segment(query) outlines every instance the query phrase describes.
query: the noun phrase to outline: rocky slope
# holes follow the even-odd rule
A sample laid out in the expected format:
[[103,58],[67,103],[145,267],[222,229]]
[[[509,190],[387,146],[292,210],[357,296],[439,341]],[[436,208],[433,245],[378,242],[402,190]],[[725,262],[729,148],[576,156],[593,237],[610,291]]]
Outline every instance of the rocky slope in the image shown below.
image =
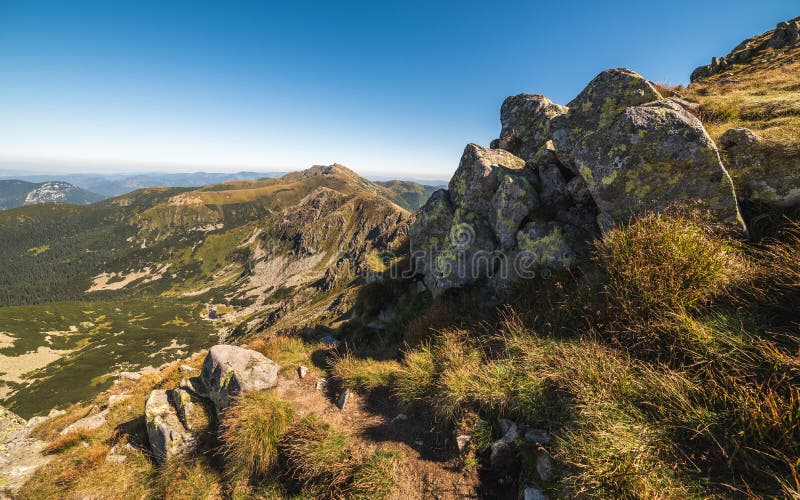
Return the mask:
[[27,205],[46,203],[66,203],[82,205],[93,203],[102,200],[101,196],[74,186],[68,183],[59,181],[51,181],[39,183],[34,183],[17,180],[0,180],[0,210]]

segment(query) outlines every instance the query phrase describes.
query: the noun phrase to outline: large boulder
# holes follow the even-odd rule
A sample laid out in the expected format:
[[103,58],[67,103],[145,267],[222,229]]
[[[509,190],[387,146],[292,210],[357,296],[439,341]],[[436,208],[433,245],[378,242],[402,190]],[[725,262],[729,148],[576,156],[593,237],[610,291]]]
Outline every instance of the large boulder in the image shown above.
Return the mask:
[[587,135],[572,147],[571,152],[575,167],[583,178],[601,213],[601,222],[606,226],[626,221],[634,214],[651,210],[659,211],[677,203],[688,203],[698,208],[710,210],[716,220],[743,227],[736,200],[732,182],[720,159],[718,150],[698,119],[673,102],[665,100],[626,108],[609,126]]
[[433,260],[447,241],[449,237],[453,220],[454,209],[447,190],[441,189],[433,193],[418,213],[414,222],[409,229],[409,242],[412,257],[418,273],[425,274],[429,272],[432,267]]
[[145,403],[145,419],[148,438],[152,452],[157,462],[162,464],[172,457],[181,455],[194,449],[197,441],[195,435],[186,428],[179,418],[176,410],[170,402],[168,391],[164,390],[153,390]]
[[207,430],[210,424],[209,416],[204,401],[184,388],[177,388],[172,390],[167,391],[170,402],[174,408],[181,422],[187,430],[193,433],[198,433]]
[[502,179],[492,199],[492,209],[489,219],[498,241],[504,249],[511,249],[515,242],[515,235],[522,222],[529,214],[540,207],[539,196],[533,185],[526,176],[505,174]]
[[611,125],[620,113],[629,107],[645,104],[662,98],[654,86],[640,75],[628,69],[619,68],[606,70],[596,76],[576,98],[568,104],[568,112],[553,118],[551,126],[556,153],[561,163],[578,173],[574,155],[577,146],[585,137]]
[[553,118],[568,111],[566,107],[553,103],[546,96],[535,94],[520,94],[506,98],[501,107],[501,121],[502,129],[497,144],[499,148],[510,152],[526,160],[532,159],[537,152],[550,138],[550,123]]
[[719,141],[726,158],[728,170],[737,188],[737,193],[741,198],[753,203],[762,203],[784,207],[800,205],[800,155],[776,146],[771,146],[754,132],[746,128],[733,128],[722,134]]
[[518,157],[504,150],[483,148],[475,144],[468,144],[465,149],[458,167],[448,185],[450,199],[456,207],[466,208],[484,217],[488,217],[491,210],[492,198],[498,187],[501,179],[499,174],[504,171],[522,170],[525,166],[525,161]]
[[453,221],[448,239],[435,257],[430,270],[424,277],[424,281],[429,290],[436,296],[451,288],[458,288],[475,282],[490,275],[496,266],[495,258],[496,242],[491,228],[486,218],[475,212],[465,208],[457,208],[454,214]]
[[210,349],[205,359],[201,373],[203,384],[208,390],[209,398],[213,402],[218,415],[230,405],[232,398],[244,393],[269,389],[275,387],[278,382],[279,367],[276,363],[255,351],[231,345],[216,345]]

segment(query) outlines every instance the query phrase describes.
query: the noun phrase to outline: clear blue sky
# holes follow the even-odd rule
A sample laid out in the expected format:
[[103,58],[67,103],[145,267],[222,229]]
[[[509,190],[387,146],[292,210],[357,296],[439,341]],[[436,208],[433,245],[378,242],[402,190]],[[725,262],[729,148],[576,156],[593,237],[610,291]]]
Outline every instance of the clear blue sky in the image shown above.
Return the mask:
[[306,2],[98,1],[0,0],[0,162],[6,165],[34,160],[76,171],[108,169],[297,169],[313,164],[344,163],[360,172],[449,178],[466,142],[486,144],[499,133],[499,107],[505,96],[522,92],[542,93],[565,105],[601,69],[625,65],[658,82],[685,83],[692,68],[725,53],[746,37],[771,29],[777,22],[800,15],[800,4],[795,0],[730,0],[497,2]]

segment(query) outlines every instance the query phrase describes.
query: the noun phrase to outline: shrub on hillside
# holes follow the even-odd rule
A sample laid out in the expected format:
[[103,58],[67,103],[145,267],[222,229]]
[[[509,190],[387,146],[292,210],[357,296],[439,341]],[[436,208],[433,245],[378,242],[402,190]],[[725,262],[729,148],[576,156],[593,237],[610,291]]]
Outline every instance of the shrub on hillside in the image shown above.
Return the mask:
[[281,400],[271,392],[264,391],[246,394],[240,397],[235,405],[231,406],[224,415],[221,430],[222,449],[226,460],[226,468],[232,477],[245,477],[249,479],[258,480],[265,478],[275,464],[278,456],[278,444],[282,435],[293,422],[294,410],[289,404]]

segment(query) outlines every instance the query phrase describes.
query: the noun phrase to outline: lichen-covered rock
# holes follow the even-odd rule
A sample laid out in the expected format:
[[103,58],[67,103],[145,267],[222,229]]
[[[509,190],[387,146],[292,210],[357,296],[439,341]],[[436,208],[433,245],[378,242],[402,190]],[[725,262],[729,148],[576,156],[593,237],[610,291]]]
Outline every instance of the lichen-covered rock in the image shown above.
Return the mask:
[[528,222],[517,234],[517,250],[527,254],[527,264],[550,269],[561,269],[572,265],[584,254],[587,246],[585,232],[570,224],[554,221],[539,221]]
[[279,367],[276,363],[255,351],[231,345],[216,345],[210,349],[204,361],[201,373],[202,380],[209,393],[209,397],[214,404],[218,415],[230,405],[232,398],[244,393],[274,388],[278,382]]
[[505,171],[522,170],[526,161],[506,151],[498,149],[486,149],[474,144],[469,144],[465,149],[458,167],[449,183],[449,196],[455,207],[466,208],[484,217],[488,217],[491,211],[491,204],[493,196],[499,185],[501,178],[500,174]]
[[36,425],[35,417],[27,422],[12,412],[0,406],[0,499],[8,498],[7,494],[13,498],[17,498],[14,494],[40,467],[48,463],[55,455],[47,455],[40,453],[47,443],[31,437],[30,432]]
[[625,222],[636,213],[652,210],[662,210],[675,203],[688,203],[699,208],[708,209],[717,220],[743,228],[737,205],[732,182],[720,159],[718,150],[698,119],[676,104],[666,99],[651,103],[626,108],[610,126],[588,135],[572,146],[571,155],[601,213],[603,224]]
[[180,420],[175,408],[171,404],[166,390],[153,390],[145,403],[145,418],[148,440],[155,459],[162,464],[172,457],[189,452],[196,444],[196,437],[188,431]]
[[557,156],[564,165],[577,173],[577,168],[574,157],[575,146],[588,135],[610,126],[620,113],[624,112],[626,108],[643,104],[661,99],[661,95],[650,82],[629,69],[619,68],[604,71],[594,78],[576,98],[568,104],[568,112],[554,118],[551,123],[552,135]]
[[77,431],[90,431],[98,428],[106,423],[107,410],[103,410],[103,411],[84,417],[71,424],[63,429],[60,434],[63,435]]
[[425,274],[430,271],[433,258],[444,245],[449,237],[453,219],[453,207],[447,190],[440,189],[433,193],[417,215],[416,219],[409,229],[409,241],[411,254],[418,273]]
[[506,150],[525,160],[530,160],[536,153],[550,138],[550,123],[553,118],[568,111],[566,107],[552,103],[546,96],[535,94],[520,94],[506,98],[501,107],[501,119],[502,131],[495,147]]
[[541,203],[546,206],[555,206],[563,204],[569,200],[569,192],[567,182],[556,162],[549,162],[539,165],[538,170],[538,174],[540,181],[540,195]]
[[734,128],[725,132],[720,138],[719,142],[725,154],[728,170],[737,188],[737,193],[741,198],[754,203],[762,203],[784,207],[800,205],[800,155],[770,146],[754,132],[746,128]]
[[425,284],[434,296],[438,296],[446,290],[452,288],[462,287],[489,276],[497,264],[495,258],[496,242],[491,227],[485,217],[473,211],[463,208],[457,208],[454,214],[453,223],[448,239],[434,259],[430,270],[424,277]]
[[540,207],[539,196],[531,183],[524,175],[505,174],[492,200],[492,209],[489,219],[497,239],[501,246],[506,249],[510,249],[516,243],[516,233],[522,221],[533,211]]
[[181,422],[188,431],[195,433],[206,431],[210,424],[210,420],[203,401],[199,398],[191,394],[188,390],[181,388],[171,390],[167,391],[170,402],[175,409],[178,416]]

